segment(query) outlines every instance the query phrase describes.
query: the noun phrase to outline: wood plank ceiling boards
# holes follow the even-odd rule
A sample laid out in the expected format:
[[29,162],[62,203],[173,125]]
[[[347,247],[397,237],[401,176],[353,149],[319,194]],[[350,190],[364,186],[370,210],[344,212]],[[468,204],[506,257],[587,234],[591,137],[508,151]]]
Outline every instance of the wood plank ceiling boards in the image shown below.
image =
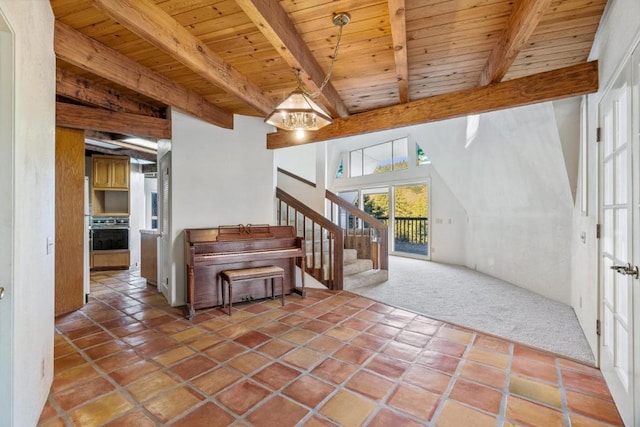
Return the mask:
[[[64,100],[114,112],[164,119],[166,107],[174,107],[221,127],[233,127],[233,114],[264,117],[297,86],[296,70],[300,70],[302,84],[311,92],[317,89],[330,66],[338,32],[331,19],[337,12],[349,12],[352,22],[344,28],[339,54],[330,80],[319,100],[336,120],[302,142],[281,131],[267,136],[270,149],[428,120],[434,120],[588,93],[597,89],[597,69],[586,61],[607,0],[376,0],[277,0],[50,0],[56,19],[56,53],[58,60],[58,95]],[[544,96],[531,93],[551,76],[558,80]],[[482,96],[491,100],[490,108],[478,105]]]

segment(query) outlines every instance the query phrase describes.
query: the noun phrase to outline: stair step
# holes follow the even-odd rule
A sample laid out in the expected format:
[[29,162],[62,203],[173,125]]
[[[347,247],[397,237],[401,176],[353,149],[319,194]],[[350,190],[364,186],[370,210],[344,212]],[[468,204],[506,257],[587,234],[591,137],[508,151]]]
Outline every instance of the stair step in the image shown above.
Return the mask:
[[[343,262],[345,265],[354,262],[358,260],[357,255],[357,250],[353,249],[344,249],[343,254]],[[320,252],[315,251],[315,267],[318,268],[320,267]],[[312,262],[312,255],[309,251],[306,254],[306,261],[305,261],[308,266],[311,266]],[[327,250],[323,254],[323,260],[326,265],[329,260],[329,256]]]
[[369,286],[382,283],[388,280],[388,270],[368,270],[363,272],[347,276],[345,274],[343,285],[343,290],[350,290],[362,287]]
[[373,262],[368,259],[359,259],[354,261],[344,264],[343,269],[343,276],[345,277],[361,273],[373,269]]
[[344,249],[343,252],[343,261],[345,264],[353,261],[357,260],[357,250],[355,249]]

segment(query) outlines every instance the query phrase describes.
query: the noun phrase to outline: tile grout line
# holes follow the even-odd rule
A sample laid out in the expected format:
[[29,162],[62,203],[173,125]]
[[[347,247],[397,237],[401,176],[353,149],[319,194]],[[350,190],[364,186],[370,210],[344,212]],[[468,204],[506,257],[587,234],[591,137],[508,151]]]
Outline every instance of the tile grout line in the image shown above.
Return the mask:
[[[362,369],[374,375],[379,376],[392,380],[393,384],[385,394],[385,396],[376,403],[377,409],[370,414],[365,421],[365,425],[371,422],[384,408],[393,413],[400,412],[403,416],[419,423],[424,423],[424,421],[409,413],[390,406],[387,403],[389,399],[399,388],[402,384],[402,380],[407,373],[407,369],[397,378],[392,379],[377,372],[366,368],[364,365]],[[371,356],[368,360],[373,358],[378,355],[383,355],[387,357],[391,357],[382,352],[393,342],[400,342],[395,340],[395,339],[409,324],[419,316],[416,315],[397,333],[388,339],[387,343],[381,347],[378,351]],[[434,333],[420,351],[423,351],[436,334]],[[412,363],[414,362],[404,361],[408,363]],[[380,324],[379,322],[375,322],[375,324]],[[375,325],[372,325],[368,330]]]
[[[224,326],[221,330],[232,327],[244,328],[248,330],[225,336],[200,324],[221,316],[210,316],[203,322],[189,324],[179,330],[166,332],[159,327],[165,323],[154,323],[153,319],[166,316],[173,318],[167,322],[182,321],[181,315],[171,308],[160,304],[156,294],[148,286],[140,287],[140,278],[129,275],[130,280],[105,275],[108,284],[97,284],[101,287],[92,296],[98,304],[93,311],[78,313],[83,317],[60,324],[89,320],[92,326],[97,326],[98,331],[72,339],[56,328],[56,332],[65,339],[58,344],[66,343],[74,352],[60,357],[79,354],[85,362],[95,370],[100,377],[116,388],[75,406],[68,411],[63,411],[51,393],[48,400],[56,413],[44,421],[60,418],[67,425],[73,425],[68,417],[69,413],[77,409],[117,391],[133,406],[129,409],[114,416],[105,422],[112,422],[139,409],[157,425],[169,425],[184,419],[210,402],[239,422],[249,422],[248,417],[265,406],[274,396],[278,396],[307,410],[306,414],[299,421],[299,425],[316,417],[322,420],[335,421],[318,412],[341,391],[352,393],[375,404],[374,408],[365,420],[365,424],[372,422],[383,409],[421,423],[426,422],[403,410],[387,405],[386,401],[403,385],[420,388],[438,396],[439,401],[427,425],[434,426],[442,413],[457,380],[461,378],[482,386],[489,386],[475,380],[461,376],[462,368],[474,346],[474,342],[481,333],[441,321],[433,335],[421,334],[429,337],[423,346],[417,346],[397,339],[403,331],[419,332],[407,329],[414,320],[421,318],[431,319],[426,315],[383,304],[349,292],[329,293],[310,304],[300,304],[300,308],[293,311],[286,311],[282,316],[267,319],[268,324],[279,323],[289,328],[274,335],[263,333],[269,340],[252,346],[234,341],[247,333],[258,330],[256,325],[242,326],[264,313],[240,310],[244,314],[241,318]],[[412,366],[420,366],[438,373],[444,372],[429,365],[416,364],[416,358],[430,347],[427,347],[438,338],[438,332],[447,327],[472,334],[453,373],[443,373],[451,377],[444,393],[436,393],[404,380]],[[139,403],[129,392],[97,364],[100,360],[130,349],[142,360],[151,363],[158,369],[128,383],[135,383],[157,373],[168,375],[176,384]],[[148,342],[143,340],[137,347],[130,344],[123,338],[147,331],[152,331],[172,340],[177,349],[184,347],[194,352],[188,355],[165,364],[156,360],[162,353],[150,352],[148,356],[137,353],[137,348]],[[253,405],[239,417],[217,399],[219,395],[244,381],[251,381],[270,393]],[[190,393],[195,395],[200,401],[162,423],[144,405],[179,388],[184,388]],[[326,397],[312,408],[284,394],[284,390],[304,376],[320,381],[334,388]],[[282,359],[294,351],[306,348],[308,344],[322,336],[339,342],[339,346],[326,352],[308,348],[322,355],[321,359],[304,370]],[[346,384],[361,371],[392,382],[382,399],[370,398],[358,391],[347,388]],[[222,368],[241,374],[238,378],[211,394],[201,389],[192,382]],[[272,391],[273,386],[254,378],[257,374],[277,364],[296,370],[298,375]],[[311,373],[328,360],[357,367],[336,386],[331,381]],[[396,378],[389,377],[364,367],[378,356],[384,356],[410,365]],[[510,376],[515,353],[515,344],[507,340],[509,348],[499,413],[496,419],[499,423],[505,423],[510,384]],[[214,363],[211,368],[192,376],[179,374],[174,368],[198,356],[204,357]],[[125,317],[145,327],[140,331],[124,336],[117,336],[103,324]],[[249,354],[256,354],[266,358],[267,362],[246,374],[229,364],[237,358]],[[318,318],[322,316],[311,311],[317,305],[322,305],[322,315],[332,313],[345,317],[336,323],[328,322],[331,326],[320,333],[313,329],[305,329],[304,325],[314,321],[327,322]],[[220,362],[205,352],[224,343],[233,343],[246,349]],[[554,365],[562,398],[562,409],[565,425],[570,426],[571,421],[559,358],[554,357]],[[353,346],[372,353],[361,363],[353,363],[348,359],[342,360],[335,355],[348,346]],[[257,349],[268,343],[279,341],[294,346],[276,357]],[[383,352],[391,347],[392,343],[401,343],[419,349],[418,354],[411,360],[405,359],[411,355],[398,348],[401,353],[393,355]],[[127,346],[110,353],[91,353],[102,356],[95,359],[86,352],[112,342],[121,342]],[[104,332],[112,339],[81,348],[74,342]],[[362,346],[352,343],[357,338],[365,334],[380,338],[384,344],[375,350],[363,345],[372,345],[372,341],[362,341]],[[315,334],[300,344],[282,337],[297,330]],[[201,349],[193,346],[203,336],[211,336],[223,340]],[[368,331],[377,325],[398,329],[391,337]],[[136,304],[125,306],[111,294],[136,301],[139,305],[139,311],[124,311]],[[391,318],[395,309],[415,315],[406,322]],[[346,328],[356,334],[349,336],[340,333],[340,338],[325,333],[338,328]],[[199,335],[175,338],[175,334],[192,329],[203,332]],[[108,318],[109,313],[101,311],[102,307],[122,313],[122,317]],[[350,300],[354,302],[360,297],[369,301],[368,306],[349,305]],[[382,316],[372,320],[356,316],[366,312]],[[490,412],[459,401],[464,406],[495,417]],[[356,324],[346,325],[351,319],[367,323],[367,327],[362,329]],[[456,359],[456,355],[432,348],[437,353]],[[377,302],[385,311],[368,310]],[[347,315],[337,312],[344,307],[354,311]],[[152,312],[147,319],[144,314],[153,310],[160,312],[157,316]],[[457,342],[451,337],[440,337],[445,341]],[[265,312],[276,311],[279,307],[269,307]],[[281,321],[291,316],[292,324]],[[72,385],[61,390],[65,391],[77,387]],[[304,315],[298,313],[305,310],[311,310]],[[79,344],[92,343],[90,339]]]
[[564,386],[562,375],[562,371],[557,357],[554,357],[554,366],[556,370],[557,378],[557,384],[560,391],[561,400],[562,404],[562,410],[564,422],[566,427],[570,427],[572,425],[568,407],[568,403],[566,394],[566,390]]
[[[315,364],[308,368],[300,371],[301,367],[289,363],[281,358],[295,350],[303,348],[305,344],[322,335],[311,331],[317,336],[310,339],[301,344],[290,341],[284,338],[286,342],[290,343],[295,346],[276,358],[269,355],[266,356],[271,359],[271,363],[262,366],[246,374],[242,373],[242,379],[256,383],[258,383],[261,387],[267,384],[263,384],[253,378],[253,376],[270,366],[274,365],[277,363],[302,373],[284,385],[279,388],[283,389],[294,383],[302,375],[308,375],[328,385],[334,387],[323,378],[318,378],[310,372],[322,363]],[[298,405],[302,405],[303,408],[309,408],[309,407],[302,403],[295,400],[284,394],[278,389],[259,401],[243,414],[238,416],[234,415],[237,421],[245,420],[250,415],[258,410],[268,402],[273,395],[279,396],[285,399],[290,400]],[[267,343],[276,339],[283,339],[282,334],[276,336],[272,336],[265,334],[271,338],[268,341],[236,355],[231,359],[232,360],[241,355],[253,351],[258,352],[257,348]],[[287,325],[291,327],[287,333],[304,330],[300,327],[310,321],[317,319],[314,317],[312,318],[306,318],[309,320],[296,325]],[[299,421],[301,422],[305,419],[320,415],[314,408],[310,408],[309,412]],[[240,378],[220,390],[216,391],[216,396],[223,392],[223,390],[228,390],[237,385],[240,380]],[[361,309],[355,313],[327,330],[331,330],[361,311],[364,309]],[[291,315],[295,315],[295,312],[286,312],[288,313],[273,321],[276,322]],[[322,303],[324,300],[320,300],[312,304],[304,306],[303,310],[312,307],[316,304]],[[323,401],[334,395],[337,389],[334,389]],[[229,337],[225,337],[228,342],[235,342],[235,338]],[[231,360],[227,360],[220,364],[226,367]],[[337,349],[330,354],[327,354],[325,360],[339,350]],[[227,409],[231,410],[225,406],[227,405],[222,404],[226,410]],[[236,370],[233,366],[229,366],[229,368]],[[215,399],[215,396],[210,396],[210,399]],[[242,321],[235,325],[241,325]],[[279,307],[274,307],[271,309],[276,309]],[[317,407],[322,401],[316,405]]]
[[[111,375],[105,371],[91,358],[81,349],[65,336],[77,350],[90,365],[104,378],[109,382],[116,387],[115,390],[84,402],[81,405],[93,402],[115,391],[122,393],[134,406],[124,413],[119,414],[106,421],[110,422],[115,420],[135,408],[142,410],[144,413],[150,415],[154,421],[158,418],[146,408],[145,403],[161,396],[180,387],[185,386],[195,391],[200,395],[203,395],[199,390],[195,390],[188,380],[184,380],[173,373],[170,369],[171,364],[165,365],[156,361],[153,357],[143,356],[135,352],[139,357],[148,362],[155,364],[159,369],[159,372],[164,372],[177,382],[173,386],[150,398],[143,401],[139,401],[131,395],[124,385],[121,385],[111,378]],[[109,333],[115,340],[124,342],[128,346],[130,350],[136,351],[136,347],[123,340],[124,337],[120,337],[113,334],[99,322],[92,318],[86,312],[81,313],[99,327]],[[143,311],[143,310],[131,314],[124,312],[125,316],[129,317],[144,325],[148,330],[155,330],[155,327],[150,327],[144,323],[144,319],[136,319],[134,315]],[[154,309],[152,305],[123,293],[121,290],[111,288],[113,291],[133,299]],[[99,296],[94,296],[99,302],[121,312],[121,308],[115,307],[99,298]],[[132,382],[137,382],[157,373],[158,371],[153,371],[139,378]],[[183,346],[184,342],[175,339],[174,340]],[[101,343],[87,348],[96,347],[105,343]],[[171,334],[163,333],[172,338]],[[171,422],[176,420],[171,419],[166,422]],[[204,398],[203,402],[207,400],[205,395]],[[103,356],[105,358],[110,356]],[[199,404],[194,406],[201,406]],[[163,423],[158,420],[157,422]]]
[[498,425],[504,425],[507,419],[507,414],[506,414],[510,389],[510,384],[511,372],[515,350],[515,344],[510,341],[507,361],[507,365],[505,369],[505,378],[503,387],[502,392],[502,397],[500,407],[500,411],[497,419]]
[[[475,341],[479,334],[479,333],[470,330],[471,336],[469,342],[466,344],[465,349],[456,368],[452,374],[451,372],[451,379],[445,391],[440,395],[441,401],[433,415],[432,422],[437,422],[443,411],[446,403],[449,399],[455,385],[458,380],[462,378],[466,381],[469,381],[475,384],[479,384],[475,381],[467,379],[461,376],[462,367],[468,360],[469,362],[468,355],[474,347]],[[496,415],[482,409],[470,405],[464,402],[459,402],[456,400],[459,404],[487,414],[494,417]],[[443,327],[448,323],[443,323]],[[480,384],[484,387],[485,385]]]
[[[158,420],[156,416],[147,409],[144,403],[156,398],[170,391],[178,389],[181,385],[180,381],[171,387],[158,394],[144,401],[139,401],[129,392],[125,386],[112,379],[110,374],[103,369],[91,358],[82,351],[84,358],[100,373],[101,377],[106,379],[116,387],[115,391],[119,392],[125,396],[134,407],[106,421],[107,422],[113,422],[135,408],[139,409],[144,413],[149,415],[156,425],[163,425],[162,421]],[[140,355],[136,350],[136,346],[130,344],[121,337],[117,336],[111,332],[100,323],[91,318],[89,318],[101,328],[108,332],[114,339],[123,342],[140,357],[144,360],[157,366],[160,372],[168,374],[173,374],[167,371],[167,366],[163,365],[150,357]],[[131,318],[144,325],[146,329],[154,329],[148,327],[143,320],[135,318],[134,315],[145,310],[129,314],[125,312],[122,309],[112,306],[98,297],[94,297],[104,304],[116,310],[123,312],[126,316]],[[125,293],[119,289],[114,289],[113,291],[139,302],[154,309],[151,305],[146,302]],[[148,378],[157,373],[157,370],[142,376],[129,384]],[[175,375],[169,375],[173,380],[177,379]],[[102,395],[92,400],[94,401],[106,395]],[[83,312],[83,314],[89,317],[89,315]]]
[[[128,401],[133,404],[131,409],[140,407],[145,410],[141,403],[137,403],[137,400],[133,398],[127,390],[113,379],[110,374],[105,371],[79,347],[70,338],[63,334],[64,337],[75,350],[77,354],[81,355],[88,365],[95,369],[99,376],[108,382],[116,388],[108,393],[102,394],[93,398],[83,402],[67,411],[64,410],[65,418],[72,426],[73,424],[68,417],[70,413],[82,406],[95,402],[102,398],[115,392],[121,392]],[[81,311],[81,314],[100,328],[108,332],[110,336],[114,337],[114,335],[86,313]],[[119,413],[116,417],[111,418],[106,422],[114,420],[123,415]],[[105,343],[101,343],[87,348],[96,347]],[[54,394],[51,394],[51,399],[55,400]],[[121,340],[118,336],[114,339]],[[130,348],[132,346],[125,342]],[[98,333],[86,335],[90,336]],[[114,292],[120,292],[115,289]],[[85,337],[77,337],[80,339]],[[71,389],[70,385],[67,389]],[[129,316],[126,312],[125,315]],[[69,370],[74,368],[69,368]],[[147,376],[146,374],[143,378]]]

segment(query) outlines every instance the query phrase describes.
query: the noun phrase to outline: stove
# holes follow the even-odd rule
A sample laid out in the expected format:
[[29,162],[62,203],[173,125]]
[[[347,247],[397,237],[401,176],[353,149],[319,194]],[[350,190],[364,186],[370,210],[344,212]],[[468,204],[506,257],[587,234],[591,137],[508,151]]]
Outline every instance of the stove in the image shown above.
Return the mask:
[[125,250],[129,249],[129,217],[109,217],[103,216],[101,217],[92,217],[91,222],[91,247],[93,251]]

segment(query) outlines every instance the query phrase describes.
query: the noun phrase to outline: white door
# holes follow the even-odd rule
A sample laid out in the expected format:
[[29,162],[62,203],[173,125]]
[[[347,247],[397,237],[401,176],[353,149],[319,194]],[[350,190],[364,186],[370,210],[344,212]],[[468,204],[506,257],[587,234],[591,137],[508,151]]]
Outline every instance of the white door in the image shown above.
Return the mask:
[[634,366],[638,353],[634,351],[634,323],[637,319],[640,282],[636,274],[640,250],[638,246],[639,218],[638,178],[637,133],[635,138],[632,128],[637,126],[638,116],[632,116],[632,87],[631,66],[626,66],[601,102],[599,108],[601,134],[600,153],[601,188],[601,209],[600,213],[602,232],[600,252],[601,256],[600,305],[601,334],[600,341],[600,365],[619,410],[627,426],[639,425],[634,394],[634,372],[638,372]]
[[0,413],[6,425],[12,425],[13,419],[12,407],[13,365],[13,343],[12,339],[13,319],[12,285],[13,273],[13,173],[13,73],[12,37],[0,13],[0,201],[0,266],[0,289],[0,320]]

